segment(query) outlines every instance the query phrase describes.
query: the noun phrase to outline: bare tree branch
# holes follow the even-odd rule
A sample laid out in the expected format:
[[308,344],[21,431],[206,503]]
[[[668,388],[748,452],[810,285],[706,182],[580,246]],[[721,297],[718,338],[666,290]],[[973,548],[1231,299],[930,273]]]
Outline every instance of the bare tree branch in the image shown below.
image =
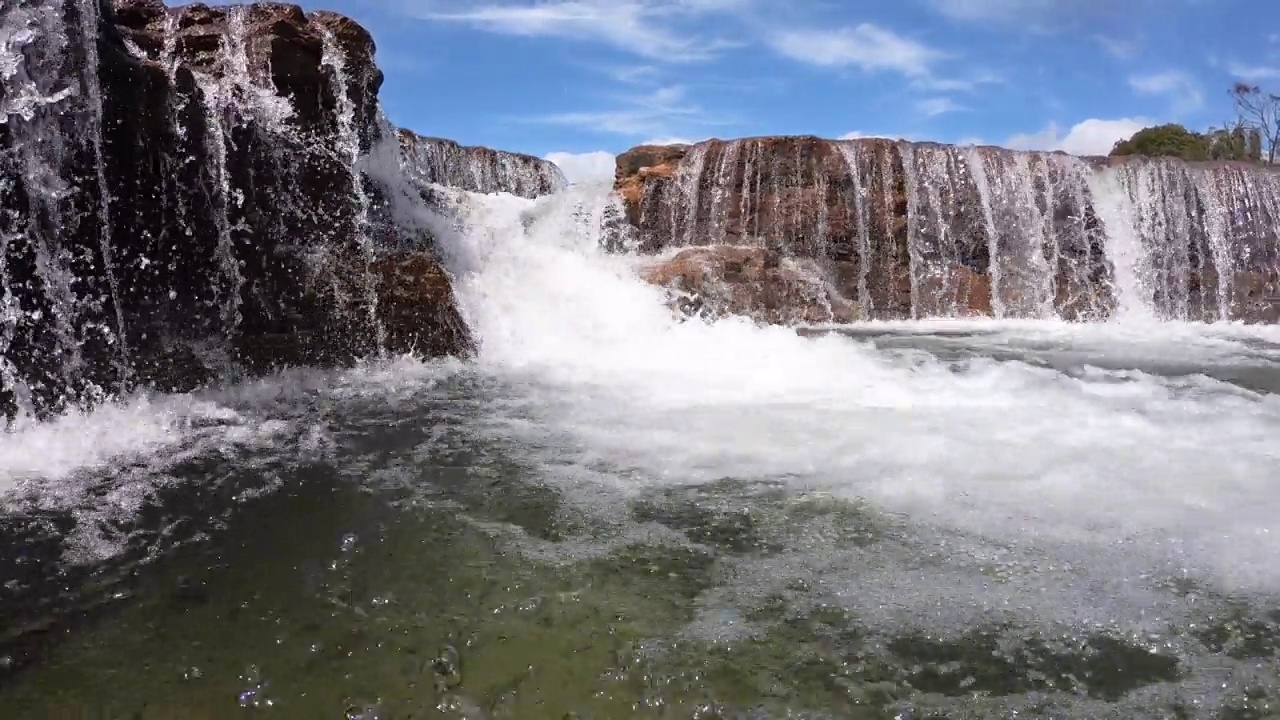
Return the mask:
[[1268,163],[1274,163],[1280,147],[1280,95],[1263,91],[1260,87],[1237,81],[1233,86],[1230,92],[1241,125],[1259,134]]

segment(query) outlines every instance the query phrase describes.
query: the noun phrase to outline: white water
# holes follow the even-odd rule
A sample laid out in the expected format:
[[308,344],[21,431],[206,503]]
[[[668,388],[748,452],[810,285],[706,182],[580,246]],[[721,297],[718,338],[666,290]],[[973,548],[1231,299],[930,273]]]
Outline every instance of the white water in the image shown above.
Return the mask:
[[1142,245],[1135,228],[1135,209],[1129,200],[1118,173],[1109,171],[1089,174],[1088,179],[1096,210],[1108,230],[1108,248],[1113,267],[1118,302],[1115,315],[1121,320],[1154,322],[1155,316],[1148,304],[1139,300],[1150,295],[1152,291],[1141,281],[1148,271],[1143,266],[1144,258]]
[[[789,571],[805,569],[873,609],[913,605],[916,613],[941,614],[950,596],[965,597],[975,606],[1004,602],[1081,621],[1140,616],[1151,603],[1145,573],[1184,573],[1227,590],[1280,592],[1280,491],[1274,473],[1280,465],[1280,395],[1250,391],[1211,376],[1261,373],[1274,383],[1280,363],[1280,328],[1145,322],[1081,325],[1028,321],[878,323],[859,327],[880,336],[803,338],[787,327],[758,327],[740,320],[678,322],[665,306],[663,292],[636,279],[635,259],[602,254],[592,223],[582,223],[581,207],[603,211],[607,187],[581,185],[534,202],[508,195],[471,196],[462,207],[465,230],[445,239],[463,312],[481,340],[480,356],[466,371],[497,381],[478,433],[499,432],[545,479],[582,498],[634,494],[656,486],[699,484],[725,477],[782,482],[791,489],[861,499],[906,518],[920,543],[936,543],[951,575],[900,567],[874,579],[835,574],[821,544]],[[301,442],[314,418],[273,419],[243,409],[270,406],[281,396],[331,394],[336,386],[376,396],[428,385],[455,368],[402,363],[337,374],[318,373],[270,379],[202,396],[139,400],[46,425],[24,424],[0,441],[0,485],[17,486],[51,506],[79,504],[77,468],[193,448],[234,448],[249,443]],[[996,550],[1010,555],[1017,591],[974,583],[974,563]],[[131,490],[132,503],[152,488]]]
[[[636,281],[630,259],[598,254],[594,240],[566,222],[568,193],[531,203],[497,195],[473,204],[473,228],[456,288],[481,342],[482,371],[532,382],[548,427],[575,439],[584,463],[597,459],[653,483],[699,483],[726,476],[765,479],[787,477],[799,485],[862,498],[926,522],[1003,541],[1083,545],[1105,553],[1116,546],[1210,574],[1228,587],[1280,589],[1280,488],[1273,473],[1280,464],[1280,396],[1258,394],[1198,373],[1213,367],[1275,369],[1280,362],[1280,329],[1137,322],[1100,325],[954,321],[880,326],[898,333],[979,330],[986,334],[960,343],[986,351],[1048,357],[1063,368],[979,357],[948,363],[920,351],[909,358],[842,337],[806,339],[785,328],[760,328],[738,321],[675,323],[663,305],[660,291]],[[1172,363],[1185,368],[1169,377],[1136,369]]]

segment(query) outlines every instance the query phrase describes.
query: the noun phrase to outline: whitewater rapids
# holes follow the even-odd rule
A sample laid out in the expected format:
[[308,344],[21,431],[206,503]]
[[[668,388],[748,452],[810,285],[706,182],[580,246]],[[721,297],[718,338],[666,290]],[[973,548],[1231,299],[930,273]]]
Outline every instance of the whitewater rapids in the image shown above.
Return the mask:
[[[637,258],[601,252],[598,225],[609,188],[579,185],[533,202],[507,195],[465,196],[455,232],[441,238],[464,314],[481,342],[473,363],[388,361],[345,372],[293,372],[187,396],[140,397],[43,424],[23,422],[0,440],[0,484],[12,512],[69,510],[86,517],[125,519],[170,480],[161,469],[176,458],[270,452],[316,458],[332,446],[331,408],[351,400],[394,408],[440,391],[450,379],[467,378],[480,410],[454,418],[477,438],[503,442],[535,476],[585,512],[623,522],[626,501],[657,489],[701,486],[727,479],[775,491],[857,500],[906,530],[871,570],[830,550],[821,534],[802,535],[784,558],[744,564],[723,598],[763,595],[799,577],[869,621],[958,629],[999,609],[1027,620],[1151,632],[1190,611],[1185,597],[1167,589],[1170,581],[1190,581],[1224,595],[1272,597],[1280,586],[1280,328],[1134,321],[1089,325],[1036,322],[942,321],[861,324],[814,336],[729,318],[712,324],[673,318],[662,290],[638,280]],[[121,545],[97,524],[76,537],[69,560],[109,558]],[[95,467],[115,468],[121,478],[109,493],[89,494]]]

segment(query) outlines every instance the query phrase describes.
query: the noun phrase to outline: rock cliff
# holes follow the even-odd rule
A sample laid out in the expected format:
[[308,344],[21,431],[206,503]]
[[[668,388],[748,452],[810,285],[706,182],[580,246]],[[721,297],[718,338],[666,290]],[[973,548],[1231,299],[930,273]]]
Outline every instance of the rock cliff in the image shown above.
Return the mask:
[[463,190],[484,193],[504,192],[527,198],[534,198],[564,189],[567,183],[562,171],[552,162],[530,155],[497,150],[484,147],[463,146],[452,140],[420,136],[402,128],[398,132],[406,168],[419,183],[443,185]]
[[390,219],[400,169],[370,165],[377,145],[399,143],[376,104],[382,76],[374,63],[375,43],[363,28],[343,16],[279,4],[166,8],[157,0],[18,0],[0,5],[0,25],[19,41],[5,45],[0,63],[0,282],[0,410],[46,412],[140,384],[167,390],[195,387],[228,363],[262,371],[286,363],[333,363],[378,351],[466,355],[473,343],[430,247],[413,242],[379,242],[400,232]]
[[1267,298],[1280,293],[1280,174],[1268,169],[1226,164],[1192,166],[1178,161],[1134,159],[1119,163],[1063,155],[870,139],[839,141],[801,136],[714,140],[692,145],[636,147],[618,157],[615,189],[622,202],[624,222],[607,244],[658,256],[647,276],[680,292],[698,296],[697,308],[711,306],[773,322],[980,316],[1101,320],[1114,316],[1125,293],[1153,315],[1166,319],[1280,321],[1280,305]]

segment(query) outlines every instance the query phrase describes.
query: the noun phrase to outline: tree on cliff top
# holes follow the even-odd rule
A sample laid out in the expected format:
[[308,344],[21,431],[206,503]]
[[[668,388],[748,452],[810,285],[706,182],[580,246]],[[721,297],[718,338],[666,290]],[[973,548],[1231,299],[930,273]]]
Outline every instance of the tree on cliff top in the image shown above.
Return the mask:
[[1190,130],[1179,124],[1170,123],[1141,129],[1128,139],[1118,141],[1110,152],[1110,156],[1141,155],[1155,157],[1168,156],[1191,160],[1205,160],[1210,158],[1210,142],[1205,135]]
[[1237,82],[1230,91],[1239,120],[1239,124],[1258,133],[1268,163],[1275,162],[1280,143],[1280,95],[1261,90],[1258,86]]
[[1142,129],[1126,140],[1118,141],[1110,152],[1111,156],[1140,155],[1154,157],[1176,157],[1186,160],[1260,160],[1262,152],[1262,137],[1260,133],[1244,122],[1239,120],[1219,128],[1212,128],[1206,133],[1193,132],[1178,124],[1166,124]]

